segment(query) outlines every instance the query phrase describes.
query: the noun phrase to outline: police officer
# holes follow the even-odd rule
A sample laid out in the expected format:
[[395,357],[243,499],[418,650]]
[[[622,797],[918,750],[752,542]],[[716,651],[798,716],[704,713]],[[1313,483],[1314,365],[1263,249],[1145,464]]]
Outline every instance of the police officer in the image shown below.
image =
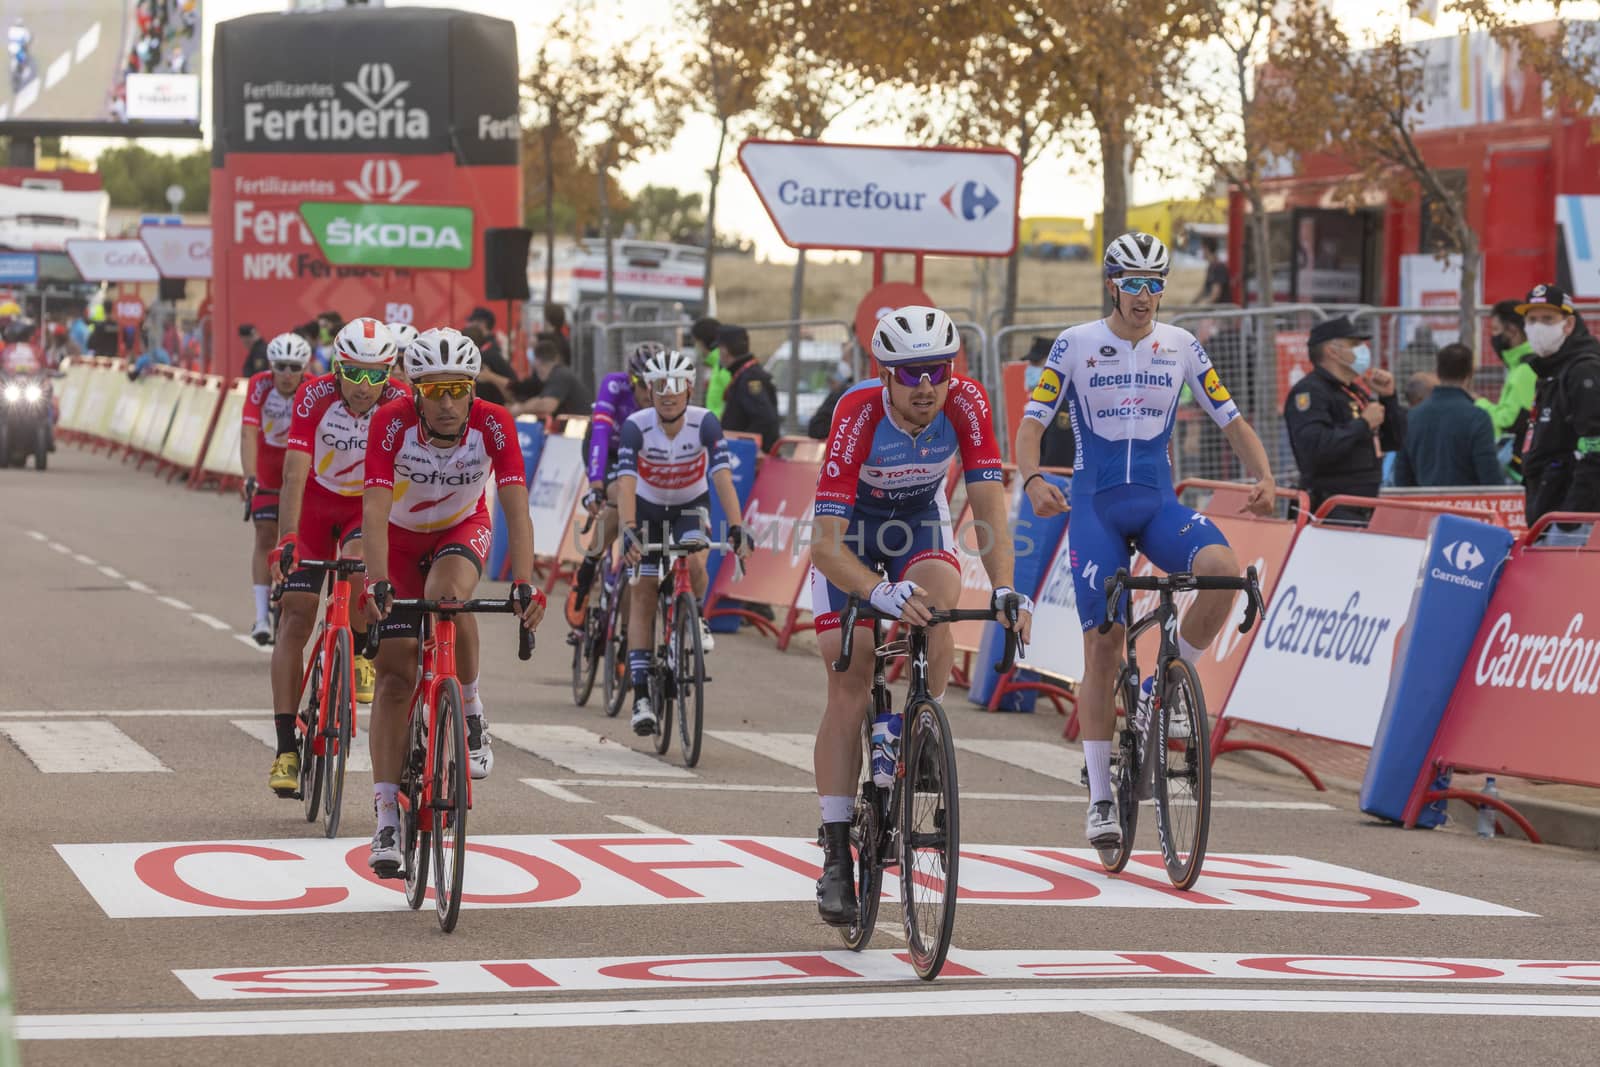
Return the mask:
[[[1344,494],[1377,498],[1382,481],[1382,452],[1399,450],[1405,438],[1405,413],[1397,398],[1394,377],[1385,369],[1371,367],[1370,335],[1342,316],[1318,323],[1310,332],[1307,349],[1314,368],[1291,389],[1285,401],[1284,420],[1300,474],[1300,487],[1308,492],[1313,511],[1329,497]],[[1335,508],[1330,519],[1354,520],[1364,516],[1362,509]]]
[[773,380],[770,375],[750,353],[748,333],[743,327],[722,324],[718,333],[717,348],[723,367],[730,375],[723,397],[724,407],[721,419],[724,430],[758,434],[761,438],[763,452],[770,451],[780,435],[781,423]]

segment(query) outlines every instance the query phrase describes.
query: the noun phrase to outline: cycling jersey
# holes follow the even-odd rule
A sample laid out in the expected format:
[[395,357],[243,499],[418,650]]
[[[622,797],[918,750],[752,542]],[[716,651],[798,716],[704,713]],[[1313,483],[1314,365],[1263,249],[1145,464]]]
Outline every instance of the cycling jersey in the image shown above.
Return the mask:
[[877,379],[866,380],[845,392],[838,402],[814,504],[814,515],[850,518],[855,513],[884,518],[925,513],[940,495],[953,457],[959,456],[967,483],[1004,479],[987,394],[977,381],[956,375],[951,381],[943,410],[916,436],[901,427],[889,413],[888,389]]
[[471,516],[488,513],[484,497],[485,482],[492,472],[496,486],[525,485],[523,457],[510,414],[502,406],[476,398],[471,404],[463,437],[451,446],[440,448],[424,440],[417,404],[408,397],[386,404],[371,421],[367,437],[364,486],[388,488],[395,492],[389,523],[406,530],[420,532],[448,530]]
[[708,492],[710,474],[730,467],[729,454],[719,421],[705,408],[688,404],[676,435],[670,437],[661,427],[658,415],[653,407],[639,410],[622,423],[619,435],[618,474],[635,476],[637,498],[659,505],[679,505],[688,503]]
[[311,476],[307,480],[307,496],[318,490],[348,498],[360,498],[364,485],[363,468],[371,415],[382,405],[406,397],[407,393],[391,382],[386,384],[378,402],[364,415],[357,415],[342,400],[337,375],[329,374],[305,381],[296,393],[286,447],[312,456]]
[[259,426],[256,473],[258,488],[273,493],[281,487],[282,464],[294,407],[295,394],[285,396],[274,387],[273,371],[258,372],[249,379],[241,421],[243,426]]
[[608,375],[601,381],[593,407],[587,450],[587,470],[590,483],[603,483],[607,481],[608,468],[613,465],[618,444],[618,426],[632,415],[637,407],[634,390],[628,374],[619,372]]
[[1219,426],[1225,426],[1241,415],[1203,348],[1188,330],[1157,322],[1148,336],[1132,344],[1116,336],[1103,319],[1063,330],[1053,345],[1039,381],[1030,396],[1024,415],[1048,426],[1060,404],[1065,400],[1077,446],[1071,488],[1073,498],[1130,484],[1171,490],[1172,482],[1168,445],[1184,385],[1187,381],[1198,403]]

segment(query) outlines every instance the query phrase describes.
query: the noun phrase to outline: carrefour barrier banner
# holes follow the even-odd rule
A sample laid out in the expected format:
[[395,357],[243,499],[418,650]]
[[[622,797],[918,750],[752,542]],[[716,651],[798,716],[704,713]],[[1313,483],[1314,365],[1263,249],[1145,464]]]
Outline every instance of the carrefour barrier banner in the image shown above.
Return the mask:
[[[1384,706],[1360,795],[1361,811],[1400,822],[1409,796],[1425,761],[1457,679],[1479,629],[1501,567],[1511,549],[1513,538],[1503,527],[1445,514],[1435,517],[1424,548],[1425,563],[1411,602],[1409,620],[1396,658],[1397,664]],[[1443,822],[1442,802],[1418,818],[1418,825],[1433,826]]]
[[1332,528],[1308,527],[1300,532],[1224,713],[1229,717],[1365,746],[1372,745],[1388,688],[1395,649],[1407,617],[1424,546],[1423,540]]
[[[1024,660],[1038,665],[1041,655],[1047,661],[1061,652],[1054,647],[1063,643],[1081,645],[1081,627],[1077,625],[1075,604],[1071,606],[1071,626],[1062,630],[1059,602],[1043,607],[1041,588],[1052,564],[1057,561],[1057,546],[1064,543],[1068,517],[1064,514],[1041,519],[1034,514],[1031,502],[1017,479],[1013,481],[1011,506],[1015,588],[1029,594],[1036,602],[1032,631],[1034,643],[1027,648]],[[997,622],[984,624],[984,634],[974,663],[989,664],[997,662],[1003,649],[1004,632]],[[1001,678],[991,670],[975,669],[970,677],[969,700],[985,707]],[[1036,697],[1034,692],[1016,692],[1001,699],[999,711],[1033,711]],[[1066,495],[1070,494],[1070,479],[1047,473],[1043,477]],[[1059,676],[1078,678],[1080,674]]]
[[[748,502],[755,483],[760,454],[760,441],[730,436],[727,443],[734,488],[742,510]],[[728,522],[721,505],[720,496],[713,490],[711,494],[710,516],[711,530],[716,539],[724,538]],[[726,554],[719,551],[710,554],[707,560],[708,582],[714,582],[723,567]],[[714,632],[732,632],[739,628],[738,616],[724,616],[709,621]]]
[[[525,476],[531,486],[538,467],[545,439],[544,422],[530,415],[516,418],[516,430],[523,459]],[[499,578],[510,577],[505,571],[509,547],[508,534],[500,512],[497,493],[490,493],[493,537],[485,574]]]
[[1078,616],[1068,537],[1064,530],[1047,568],[1040,577],[1040,583],[1034,596],[1035,610],[1032,627],[1035,642],[1028,647],[1022,666],[1053,678],[1075,680],[1083,678],[1084,662],[1082,626]]
[[583,443],[580,439],[561,436],[547,436],[539,456],[538,467],[528,476],[530,516],[534,527],[535,554],[541,557],[554,557],[560,550],[569,520],[586,484]]
[[736,577],[732,569],[719,573],[707,601],[713,602],[726,597],[787,609],[791,604],[809,611],[811,599],[803,581],[810,568],[811,510],[821,462],[767,456],[762,462],[744,509],[743,528],[753,547],[742,576]]

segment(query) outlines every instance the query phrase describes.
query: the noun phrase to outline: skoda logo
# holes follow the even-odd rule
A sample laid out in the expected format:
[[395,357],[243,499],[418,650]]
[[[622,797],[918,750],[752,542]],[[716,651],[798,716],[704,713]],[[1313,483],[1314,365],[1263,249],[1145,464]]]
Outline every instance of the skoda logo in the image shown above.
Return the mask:
[[1443,550],[1444,559],[1459,571],[1468,572],[1476,569],[1485,562],[1485,558],[1477,546],[1470,541],[1462,540],[1447,545]]

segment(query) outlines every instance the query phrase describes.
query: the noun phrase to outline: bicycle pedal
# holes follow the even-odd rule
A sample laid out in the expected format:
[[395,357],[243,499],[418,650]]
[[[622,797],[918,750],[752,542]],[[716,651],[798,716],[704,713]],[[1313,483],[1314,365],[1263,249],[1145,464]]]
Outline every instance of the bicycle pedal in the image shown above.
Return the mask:
[[381,879],[405,879],[405,873],[400,865],[384,863],[376,865],[372,868],[374,875]]

